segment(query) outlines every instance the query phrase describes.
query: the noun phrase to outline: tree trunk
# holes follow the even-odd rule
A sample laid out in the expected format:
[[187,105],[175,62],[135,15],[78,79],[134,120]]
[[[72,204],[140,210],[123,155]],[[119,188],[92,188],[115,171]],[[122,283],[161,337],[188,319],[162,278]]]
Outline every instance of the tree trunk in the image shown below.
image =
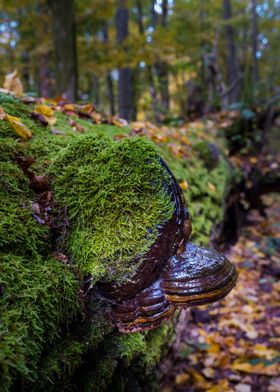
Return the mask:
[[[106,75],[107,95],[109,103],[110,113],[112,116],[115,115],[115,101],[114,86],[112,76],[110,71],[108,71],[107,70]],[[103,29],[102,28],[103,40],[104,44],[107,45],[108,43],[108,25],[109,24],[105,23]]]
[[[119,115],[129,121],[132,116],[132,107],[131,103],[132,99],[131,78],[131,69],[128,67],[124,67],[119,69],[118,93],[118,97]],[[117,43],[120,47],[128,35],[128,10],[126,0],[118,0],[118,6],[116,16],[117,39]],[[127,52],[127,48],[123,49]]]
[[56,63],[56,93],[61,95],[70,101],[74,101],[77,97],[77,62],[76,41],[74,15],[74,0],[48,0],[50,8],[52,12],[53,22],[53,27],[54,43]]
[[[153,116],[155,121],[159,121],[160,117],[159,112],[159,108],[158,104],[157,93],[154,81],[153,72],[152,66],[150,64],[146,64],[146,73],[149,85],[150,94],[151,96],[152,106]],[[140,35],[144,35],[143,13],[141,0],[136,0],[137,16],[137,21],[139,33]],[[156,15],[154,9],[154,4],[155,4],[154,0],[152,0],[151,13],[152,17],[151,24],[153,28],[155,28],[156,22]]]
[[155,66],[157,74],[159,81],[159,89],[161,101],[161,104],[163,112],[167,112],[169,110],[170,98],[169,92],[168,71],[168,66],[166,62],[160,62],[155,65]]
[[[169,92],[168,71],[168,65],[165,61],[161,61],[156,64],[155,63],[155,67],[159,81],[159,89],[161,100],[161,104],[162,106],[163,112],[167,112],[169,110],[170,98]],[[161,24],[164,29],[167,30],[167,26],[168,6],[168,2],[167,0],[163,0],[162,5],[162,9]]]
[[155,86],[153,73],[153,69],[151,65],[147,65],[147,74],[149,85],[150,93],[152,101],[152,107],[155,121],[158,122],[160,121],[160,115],[158,99],[157,95],[157,91]]
[[[225,33],[227,52],[227,78],[229,89],[231,90],[229,93],[229,103],[233,103],[239,101],[238,76],[237,66],[236,49],[234,39],[234,27],[229,23],[225,25]],[[231,7],[231,0],[223,0],[224,18],[225,20],[229,20],[232,16]]]
[[115,115],[115,102],[114,87],[112,77],[110,72],[108,70],[106,77],[107,86],[108,96],[109,105],[110,109],[110,113],[112,116]]
[[94,105],[98,108],[100,104],[100,86],[99,79],[97,75],[93,75],[92,80],[92,97]]
[[50,97],[51,95],[51,78],[49,66],[50,62],[49,53],[42,54],[39,60],[39,92],[40,96],[45,97]]
[[137,20],[138,28],[140,35],[143,35],[144,33],[143,16],[143,12],[141,0],[136,0],[137,16]]
[[252,0],[251,2],[252,12],[252,79],[254,86],[259,80],[259,76],[258,57],[257,58],[258,51],[258,25],[256,8],[257,4],[256,0]]

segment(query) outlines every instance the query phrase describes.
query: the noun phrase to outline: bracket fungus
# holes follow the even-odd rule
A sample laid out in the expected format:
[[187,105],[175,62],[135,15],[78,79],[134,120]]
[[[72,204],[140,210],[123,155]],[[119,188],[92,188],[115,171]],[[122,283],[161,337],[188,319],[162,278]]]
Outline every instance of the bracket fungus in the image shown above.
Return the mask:
[[202,248],[188,242],[191,232],[190,218],[186,207],[181,189],[167,165],[160,157],[158,149],[149,141],[142,137],[127,138],[116,141],[107,138],[84,136],[70,145],[59,157],[52,169],[55,175],[54,186],[57,202],[67,206],[70,221],[68,237],[66,245],[72,258],[86,278],[85,282],[92,281],[92,287],[86,289],[87,282],[84,287],[89,296],[101,298],[111,303],[111,319],[120,332],[128,333],[153,329],[172,317],[176,309],[211,303],[226,296],[235,285],[237,277],[235,268],[228,259],[215,251]]
[[[118,286],[113,284],[109,285],[98,284],[104,296],[109,298],[122,300],[112,308],[112,318],[119,330],[124,333],[128,333],[153,329],[159,326],[165,321],[171,318],[177,308],[185,308],[197,305],[204,305],[221,299],[227,295],[235,285],[237,278],[236,269],[226,257],[213,250],[200,247],[188,242],[191,232],[191,224],[189,215],[185,206],[182,192],[172,173],[164,161],[160,159],[161,164],[168,174],[171,181],[168,191],[175,206],[172,218],[163,225],[158,225],[158,237],[141,263],[137,272],[126,285]],[[130,298],[124,300],[129,294]]]

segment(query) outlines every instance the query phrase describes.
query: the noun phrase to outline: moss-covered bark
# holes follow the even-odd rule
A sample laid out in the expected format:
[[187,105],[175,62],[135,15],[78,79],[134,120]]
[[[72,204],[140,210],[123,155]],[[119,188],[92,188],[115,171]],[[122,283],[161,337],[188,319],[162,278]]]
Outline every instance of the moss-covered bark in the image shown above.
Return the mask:
[[[204,244],[208,242],[212,225],[222,218],[222,206],[228,178],[228,166],[221,156],[216,166],[210,173],[203,160],[195,152],[189,159],[175,158],[167,147],[159,149],[146,139],[138,137],[113,141],[112,136],[129,133],[129,130],[106,125],[95,125],[79,118],[74,119],[85,128],[86,135],[78,136],[72,129],[65,114],[56,112],[58,121],[55,128],[63,133],[53,132],[31,117],[32,108],[6,95],[0,94],[0,104],[6,113],[18,117],[32,131],[33,137],[28,141],[19,140],[10,125],[4,121],[0,121],[0,252],[0,391],[22,390],[45,391],[102,391],[126,389],[126,385],[140,385],[172,342],[174,327],[173,321],[153,331],[128,335],[117,333],[110,320],[109,313],[110,304],[93,298],[87,299],[81,288],[82,277],[90,272],[96,281],[100,278],[110,280],[122,279],[133,267],[129,262],[134,253],[140,254],[145,252],[154,239],[157,221],[170,216],[174,208],[163,188],[166,180],[157,159],[158,153],[163,156],[180,182],[187,181],[188,187],[184,191],[187,204],[193,217],[194,235],[199,243]],[[17,163],[16,156],[33,157],[32,171],[37,175],[49,174],[53,187],[51,191],[55,202],[51,214],[62,224],[54,231],[50,224],[42,224],[36,212],[36,205],[40,196],[31,190],[29,180]],[[67,263],[55,255],[58,250],[68,256]],[[63,207],[67,207],[67,223],[63,226]],[[65,235],[57,237],[66,226]]]

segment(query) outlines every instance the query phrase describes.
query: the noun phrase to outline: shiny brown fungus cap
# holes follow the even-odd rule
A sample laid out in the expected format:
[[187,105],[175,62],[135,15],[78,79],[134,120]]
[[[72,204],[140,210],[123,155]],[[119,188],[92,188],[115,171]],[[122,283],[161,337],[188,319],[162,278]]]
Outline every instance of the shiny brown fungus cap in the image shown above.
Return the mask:
[[171,317],[177,308],[185,308],[194,306],[207,304],[221,299],[227,295],[236,283],[237,275],[235,268],[226,257],[212,250],[198,247],[188,242],[183,253],[171,258],[162,272],[159,279],[149,288],[136,295],[133,299],[125,301],[113,309],[113,318],[119,330],[126,333],[152,329],[160,325]]
[[196,305],[201,305],[216,301],[226,296],[234,286],[236,282],[237,274],[235,268],[226,257],[215,251],[202,248],[187,242],[184,253],[173,257],[169,261],[167,266],[161,277],[161,286],[164,292],[166,299],[176,306],[186,307]]

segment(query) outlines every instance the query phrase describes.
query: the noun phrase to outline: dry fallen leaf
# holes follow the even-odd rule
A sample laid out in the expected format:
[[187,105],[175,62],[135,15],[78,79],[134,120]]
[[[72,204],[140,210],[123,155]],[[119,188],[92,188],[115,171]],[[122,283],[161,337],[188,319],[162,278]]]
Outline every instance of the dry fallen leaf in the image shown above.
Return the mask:
[[117,126],[122,127],[128,126],[128,122],[125,119],[117,117],[118,116],[113,116],[112,119],[112,124]]
[[5,114],[5,115],[4,119],[10,124],[17,134],[19,136],[23,139],[26,140],[30,139],[32,136],[32,134],[30,130],[16,117]]
[[217,193],[217,189],[215,185],[210,182],[208,182],[207,185],[210,191],[215,193],[216,191]]
[[77,131],[82,133],[86,130],[85,129],[82,125],[70,118],[69,118],[68,122],[71,126],[73,130],[73,131]]
[[219,380],[218,384],[213,386],[208,389],[207,388],[207,392],[222,392],[220,391],[226,392],[230,390],[228,380],[224,379],[220,380]]
[[210,367],[207,367],[203,369],[202,372],[203,373],[205,377],[210,378],[214,378],[215,374],[215,373],[214,369]]
[[14,93],[17,97],[19,97],[23,95],[23,86],[18,76],[17,70],[15,70],[15,71],[5,76],[4,87],[4,89]]
[[180,186],[182,190],[187,190],[189,186],[187,182],[188,181],[183,181],[179,183]]
[[181,373],[176,375],[175,382],[177,385],[181,385],[187,383],[190,379],[190,375],[186,373]]
[[57,120],[55,116],[54,115],[55,113],[49,106],[41,104],[40,105],[36,105],[35,108],[34,112],[39,114],[43,116],[48,123],[48,124],[53,125],[55,124]]
[[261,363],[256,365],[253,365],[249,363],[237,363],[239,362],[233,363],[232,368],[232,369],[251,374],[260,374],[270,376],[278,376],[280,373],[280,371],[277,365],[275,364],[267,366]]
[[250,385],[241,383],[237,384],[235,387],[235,391],[240,392],[251,392],[251,390],[252,390]]

